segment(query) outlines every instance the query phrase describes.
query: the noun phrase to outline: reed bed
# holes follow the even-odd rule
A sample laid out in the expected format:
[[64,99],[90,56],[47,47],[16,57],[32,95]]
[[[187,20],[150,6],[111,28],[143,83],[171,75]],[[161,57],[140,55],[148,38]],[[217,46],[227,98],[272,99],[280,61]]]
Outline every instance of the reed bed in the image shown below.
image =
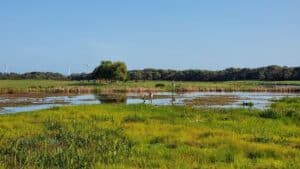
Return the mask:
[[138,92],[142,93],[145,92],[160,92],[164,91],[189,92],[232,92],[236,91],[247,92],[300,92],[300,82],[296,81],[276,82],[250,81],[240,81],[218,82],[175,82],[175,89],[172,82],[168,81],[144,81],[110,82],[91,82],[64,81],[42,80],[0,80],[0,94],[30,94],[34,93],[63,94],[77,94],[82,93],[105,92]]

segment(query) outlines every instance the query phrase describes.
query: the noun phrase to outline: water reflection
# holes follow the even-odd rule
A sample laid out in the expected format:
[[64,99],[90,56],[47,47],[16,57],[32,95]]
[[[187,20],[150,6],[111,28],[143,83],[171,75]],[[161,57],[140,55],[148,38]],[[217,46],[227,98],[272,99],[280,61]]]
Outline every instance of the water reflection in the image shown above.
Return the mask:
[[127,102],[127,97],[126,93],[109,93],[105,94],[95,94],[95,96],[100,102],[101,103],[105,104],[114,103],[122,103],[126,104]]
[[[38,98],[34,98],[30,96],[18,97],[0,97],[0,114],[14,113],[19,112],[36,110],[50,108],[54,106],[72,105],[91,104],[104,104],[111,103],[134,104],[141,104],[166,105],[186,105],[186,103],[191,103],[190,105],[195,107],[204,106],[224,108],[243,108],[251,107],[261,109],[267,108],[273,100],[288,96],[300,96],[299,94],[293,93],[270,93],[248,92],[196,92],[186,93],[164,92],[160,92],[151,94],[147,93],[101,93],[72,96],[57,96]],[[236,98],[236,99],[225,104],[224,102],[229,100],[227,98]]]

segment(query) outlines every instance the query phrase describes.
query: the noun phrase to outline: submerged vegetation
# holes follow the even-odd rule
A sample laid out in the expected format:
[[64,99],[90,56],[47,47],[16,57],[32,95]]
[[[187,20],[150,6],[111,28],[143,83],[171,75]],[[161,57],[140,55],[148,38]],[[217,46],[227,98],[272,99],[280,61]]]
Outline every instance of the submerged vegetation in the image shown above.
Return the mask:
[[300,168],[300,98],[285,98],[273,104],[269,110],[241,109],[194,109],[190,107],[164,106],[158,107],[146,105],[97,105],[53,108],[36,112],[31,112],[0,116],[0,168],[114,168],[225,168],[248,168],[267,169],[271,168],[280,169],[295,169]]
[[184,100],[184,101],[186,105],[199,106],[203,105],[207,106],[214,105],[226,105],[234,103],[238,101],[238,97],[233,95],[232,96],[228,95],[224,96],[220,95],[207,95],[209,96],[198,97],[191,100],[189,99]]

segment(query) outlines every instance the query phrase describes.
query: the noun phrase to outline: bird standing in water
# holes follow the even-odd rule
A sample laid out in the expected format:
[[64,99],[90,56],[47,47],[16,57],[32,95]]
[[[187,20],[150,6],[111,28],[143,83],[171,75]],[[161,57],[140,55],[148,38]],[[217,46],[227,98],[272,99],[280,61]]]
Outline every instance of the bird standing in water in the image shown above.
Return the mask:
[[154,96],[153,92],[150,91],[149,94],[150,103],[152,104],[152,101]]

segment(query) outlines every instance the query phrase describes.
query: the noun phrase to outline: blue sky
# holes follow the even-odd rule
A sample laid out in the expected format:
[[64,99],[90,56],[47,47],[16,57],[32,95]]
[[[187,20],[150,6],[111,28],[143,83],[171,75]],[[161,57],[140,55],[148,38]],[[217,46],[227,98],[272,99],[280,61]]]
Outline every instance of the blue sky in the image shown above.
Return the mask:
[[247,1],[237,0],[127,0],[34,0],[0,0],[0,70],[3,71],[4,64],[8,65],[10,71],[18,72],[37,71],[51,71],[67,73],[68,65],[71,65],[72,72],[79,72],[86,71],[88,64],[90,70],[102,60],[118,60],[125,61],[130,69],[152,68],[193,69],[223,69],[229,67],[256,67],[274,64],[292,66],[300,66],[300,0],[251,0]]

